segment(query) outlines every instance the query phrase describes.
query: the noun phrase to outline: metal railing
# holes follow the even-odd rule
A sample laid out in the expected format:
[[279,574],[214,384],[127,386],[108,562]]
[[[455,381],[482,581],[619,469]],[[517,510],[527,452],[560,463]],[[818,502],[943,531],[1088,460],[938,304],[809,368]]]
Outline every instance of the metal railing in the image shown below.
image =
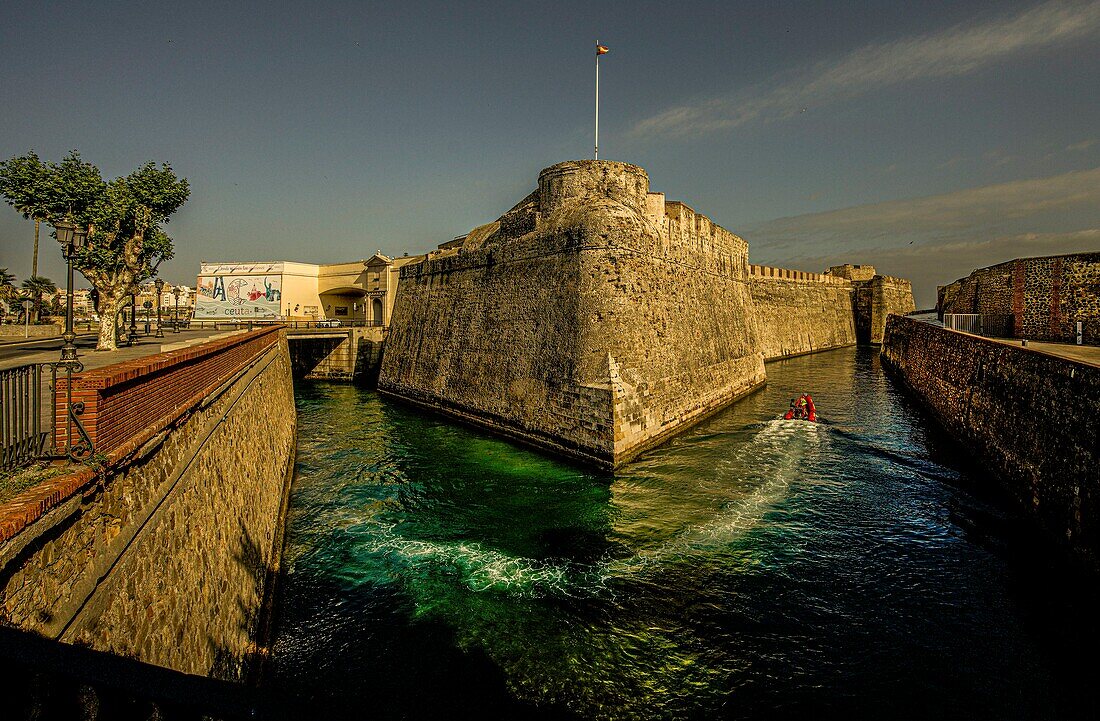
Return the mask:
[[[93,454],[93,442],[80,420],[85,408],[82,402],[73,400],[72,391],[73,374],[83,371],[80,361],[43,364],[28,364],[0,371],[0,441],[2,448],[0,455],[0,470],[9,471],[28,465],[36,460],[60,459],[83,460]],[[64,379],[64,388],[59,388],[59,381]]]
[[1014,316],[1010,314],[943,314],[943,324],[945,328],[980,336],[1005,338],[1014,336]]
[[0,458],[0,470],[11,470],[27,464],[36,459],[42,454],[48,434],[42,430],[42,386],[41,365],[29,364],[0,371],[0,440],[2,447]]
[[[340,318],[336,319],[304,320],[287,320],[283,319],[230,321],[224,320],[190,320],[185,324],[182,320],[179,327],[193,329],[249,329],[280,325],[290,329],[369,327],[386,328],[385,323],[378,321],[357,319],[351,320]],[[170,327],[170,322],[166,322],[165,327]]]

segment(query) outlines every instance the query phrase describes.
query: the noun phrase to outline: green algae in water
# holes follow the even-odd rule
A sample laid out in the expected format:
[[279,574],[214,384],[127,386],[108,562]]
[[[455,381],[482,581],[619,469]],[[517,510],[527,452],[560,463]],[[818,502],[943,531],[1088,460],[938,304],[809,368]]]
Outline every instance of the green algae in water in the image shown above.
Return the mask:
[[[300,450],[288,530],[288,574],[275,660],[277,682],[327,715],[358,717],[367,698],[374,716],[432,719],[474,709],[483,718],[739,718],[827,708],[898,716],[897,699],[918,693],[930,709],[985,719],[1071,699],[1021,621],[1007,561],[972,539],[948,509],[987,508],[962,490],[960,464],[936,446],[926,427],[878,372],[874,355],[853,349],[769,365],[769,387],[612,475],[590,471],[384,400],[373,392],[346,386],[307,382],[298,387]],[[825,421],[819,425],[774,420],[790,395],[812,388]],[[1023,701],[1010,693],[1027,683],[1034,693]]]

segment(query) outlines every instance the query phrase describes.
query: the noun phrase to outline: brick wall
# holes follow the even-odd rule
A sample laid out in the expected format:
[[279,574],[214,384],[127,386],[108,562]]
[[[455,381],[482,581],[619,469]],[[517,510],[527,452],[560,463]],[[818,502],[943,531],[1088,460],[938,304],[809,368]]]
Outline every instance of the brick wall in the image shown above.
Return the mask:
[[883,363],[923,404],[949,433],[991,473],[1023,509],[1034,515],[1053,537],[1096,560],[1100,546],[1100,425],[1094,419],[1100,404],[1100,368],[892,315],[888,322],[882,350]]
[[[238,369],[278,342],[280,329],[274,327],[254,331],[171,352],[152,355],[87,372],[73,378],[72,400],[85,403],[81,421],[93,442],[96,453],[110,455],[129,441],[147,434],[148,429],[164,427],[187,407],[216,388]],[[66,428],[66,409],[64,405],[66,384],[63,379],[59,384],[57,416],[58,428]],[[69,429],[69,443],[76,444],[79,440],[76,429]]]

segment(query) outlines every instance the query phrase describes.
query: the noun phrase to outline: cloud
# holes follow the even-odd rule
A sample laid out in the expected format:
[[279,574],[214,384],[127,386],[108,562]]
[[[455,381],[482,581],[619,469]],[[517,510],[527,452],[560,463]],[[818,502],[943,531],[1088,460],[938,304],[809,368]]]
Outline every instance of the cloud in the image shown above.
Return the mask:
[[1096,35],[1100,29],[1100,2],[1046,2],[1014,16],[979,24],[960,25],[941,32],[862,47],[837,60],[816,64],[787,79],[775,79],[748,92],[707,99],[668,109],[636,123],[631,132],[637,136],[693,136],[735,127],[754,121],[790,117],[811,106],[838,102],[879,89],[912,81],[965,75],[1018,54],[1050,46],[1059,45]]
[[1048,177],[1014,181],[919,198],[892,201],[779,219],[740,228],[740,232],[758,247],[762,245],[772,250],[800,246],[811,240],[846,249],[871,247],[884,241],[936,238],[949,239],[984,228],[993,232],[1047,214],[1097,213],[1100,206],[1100,167]]
[[751,262],[782,265],[815,271],[839,262],[884,264],[880,269],[889,274],[912,278],[918,297],[926,300],[937,284],[945,284],[977,267],[1029,254],[1037,255],[1100,249],[1100,167],[1043,178],[1027,179],[919,198],[892,201],[785,218],[734,229],[749,242]]
[[1065,150],[1072,152],[1084,151],[1093,146],[1098,142],[1096,139],[1088,139],[1066,146]]

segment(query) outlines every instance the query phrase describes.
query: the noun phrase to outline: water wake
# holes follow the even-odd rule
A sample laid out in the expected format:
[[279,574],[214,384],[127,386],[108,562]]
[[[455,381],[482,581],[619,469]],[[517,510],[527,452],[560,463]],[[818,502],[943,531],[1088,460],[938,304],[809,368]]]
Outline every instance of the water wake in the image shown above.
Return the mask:
[[580,564],[560,559],[539,559],[510,555],[475,542],[436,541],[407,538],[399,533],[397,524],[375,519],[348,529],[362,553],[382,556],[398,575],[436,572],[456,578],[472,592],[504,592],[525,597],[556,595],[566,597],[586,597],[604,594],[618,579],[656,572],[669,563],[681,562],[728,546],[761,522],[769,510],[785,497],[792,481],[797,478],[807,457],[821,442],[821,430],[813,423],[777,420],[765,424],[734,458],[726,459],[713,470],[718,482],[751,489],[730,499],[719,514],[702,525],[686,528],[655,548],[645,549],[625,558],[607,557],[593,564]]

